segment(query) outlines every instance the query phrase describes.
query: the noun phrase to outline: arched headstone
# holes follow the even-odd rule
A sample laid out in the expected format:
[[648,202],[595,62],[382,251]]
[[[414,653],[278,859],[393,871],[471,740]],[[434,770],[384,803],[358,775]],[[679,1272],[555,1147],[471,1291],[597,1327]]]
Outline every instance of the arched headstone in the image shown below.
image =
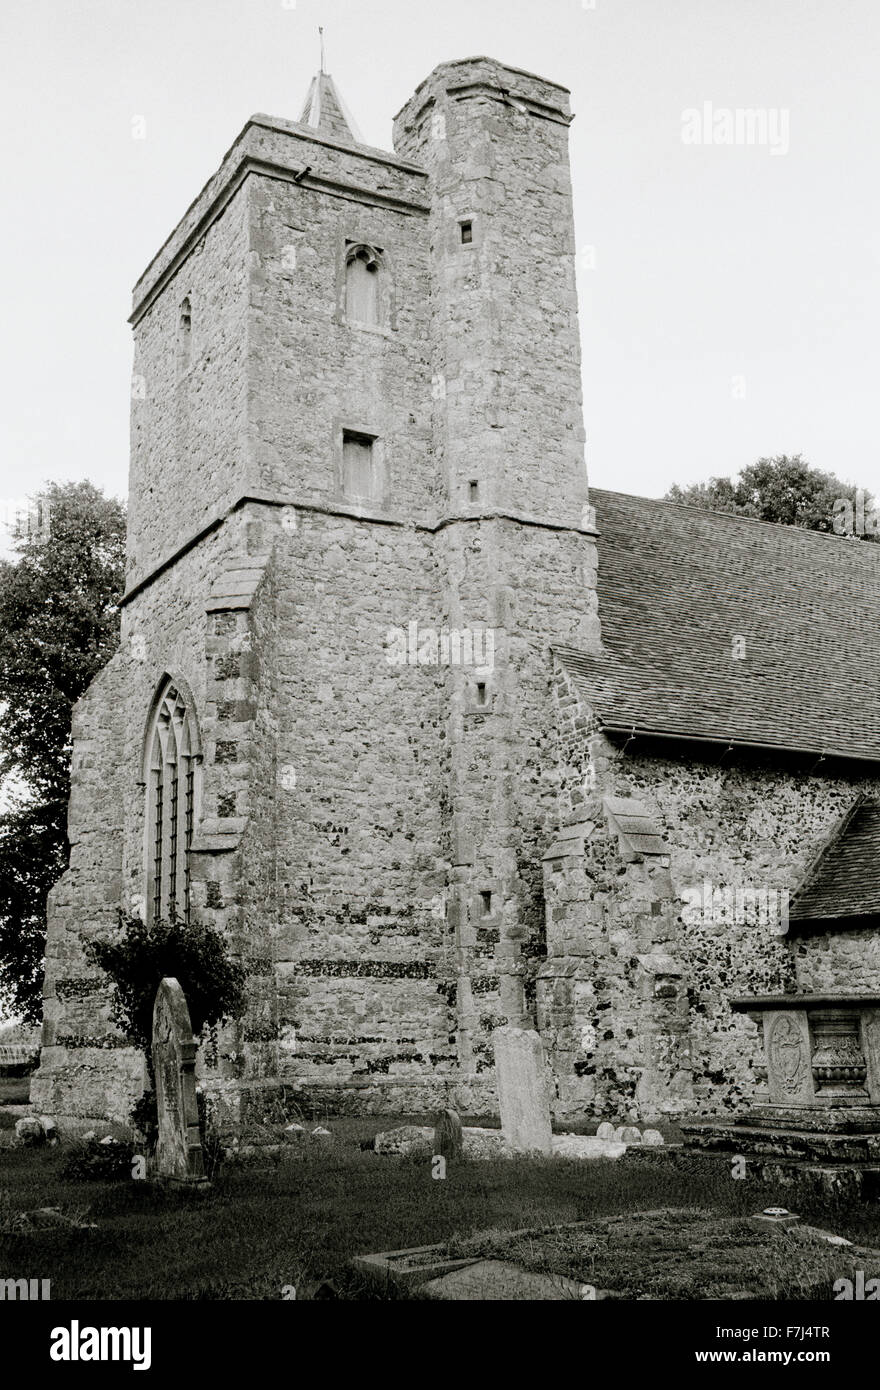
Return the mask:
[[154,1006],[152,1040],[152,1052],[157,1104],[159,1133],[156,1158],[157,1176],[183,1182],[204,1181],[204,1168],[199,1126],[195,1081],[195,1062],[197,1047],[193,1037],[189,1012],[185,996],[177,978],[167,977],[160,982]]

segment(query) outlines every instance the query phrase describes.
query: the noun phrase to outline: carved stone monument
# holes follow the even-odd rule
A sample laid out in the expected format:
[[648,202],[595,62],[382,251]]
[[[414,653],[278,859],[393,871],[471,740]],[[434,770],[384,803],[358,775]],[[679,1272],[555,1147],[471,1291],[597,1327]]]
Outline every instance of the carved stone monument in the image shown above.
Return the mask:
[[193,1037],[187,1002],[179,982],[174,977],[166,977],[160,983],[156,997],[153,1016],[152,1055],[156,1092],[159,1134],[156,1157],[156,1170],[159,1177],[181,1183],[205,1183],[195,1083],[195,1062],[197,1046]]
[[796,1010],[789,1012],[766,1011],[763,1016],[764,1048],[769,1096],[772,1104],[783,1105],[810,1105],[815,1100],[811,1068],[811,1047],[806,1010]]
[[820,1184],[826,1192],[872,1197],[880,1195],[880,996],[873,994],[801,994],[753,996],[731,1000],[733,1010],[749,1015],[762,1028],[768,1096],[733,1120],[700,1120],[681,1125],[687,1146],[727,1154],[736,1153],[769,1181],[802,1176]]
[[755,1106],[750,1113],[753,1123],[795,1123],[803,1129],[880,1132],[880,1092],[878,1070],[878,997],[874,995],[796,995],[756,996],[731,1001],[735,1011],[746,1013],[762,1024],[769,1104]]

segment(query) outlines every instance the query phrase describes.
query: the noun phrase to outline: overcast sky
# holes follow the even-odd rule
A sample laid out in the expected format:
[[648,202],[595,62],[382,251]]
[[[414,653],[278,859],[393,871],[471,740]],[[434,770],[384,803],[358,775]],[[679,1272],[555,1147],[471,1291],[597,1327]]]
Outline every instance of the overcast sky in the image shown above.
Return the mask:
[[[325,26],[327,63],[367,142],[390,149],[392,116],[431,69],[443,60],[485,53],[561,82],[572,91],[571,153],[579,259],[588,471],[593,484],[657,496],[671,484],[734,473],[761,455],[802,452],[811,463],[880,492],[880,458],[874,421],[878,372],[880,182],[880,3],[871,0],[456,0],[1,0],[2,118],[6,212],[1,227],[4,273],[0,499],[5,505],[47,480],[88,478],[124,497],[127,481],[131,286],[254,111],[296,119],[318,58],[317,25]],[[760,108],[767,114],[767,144],[685,144],[685,111]]]

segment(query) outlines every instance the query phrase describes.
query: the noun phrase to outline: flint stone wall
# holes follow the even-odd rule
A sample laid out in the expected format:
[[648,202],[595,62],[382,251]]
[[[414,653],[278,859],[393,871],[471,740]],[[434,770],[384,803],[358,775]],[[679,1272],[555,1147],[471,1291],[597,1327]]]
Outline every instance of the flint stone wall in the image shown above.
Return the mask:
[[[823,984],[852,992],[878,987],[876,950],[863,950],[866,932],[829,933],[819,939],[793,930],[779,937],[753,913],[745,921],[701,920],[684,894],[709,882],[715,887],[753,887],[792,893],[859,792],[878,793],[878,776],[848,777],[811,773],[808,764],[738,754],[672,757],[631,744],[625,751],[597,732],[591,711],[561,670],[557,677],[563,817],[581,834],[571,853],[546,866],[548,956],[539,980],[539,1024],[557,1077],[559,1118],[587,1112],[599,1117],[732,1113],[767,1097],[763,1055],[756,1025],[729,1009],[730,996],[819,989]],[[665,832],[664,853],[626,859],[602,804],[607,796],[634,798],[655,808]]]

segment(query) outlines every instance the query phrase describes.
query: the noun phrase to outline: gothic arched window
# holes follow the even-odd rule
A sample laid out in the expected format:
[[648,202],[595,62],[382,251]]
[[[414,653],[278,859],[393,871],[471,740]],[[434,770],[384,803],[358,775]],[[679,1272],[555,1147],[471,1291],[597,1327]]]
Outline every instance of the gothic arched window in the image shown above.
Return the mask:
[[155,703],[146,743],[147,803],[146,857],[147,863],[147,917],[153,921],[173,915],[188,920],[190,907],[190,874],[189,853],[198,810],[201,754],[195,714],[188,699],[173,680],[168,679],[161,688]]
[[381,326],[384,320],[383,287],[381,283],[383,273],[382,254],[375,248],[362,243],[348,245],[346,250],[345,273],[345,317],[350,322],[373,326]]

